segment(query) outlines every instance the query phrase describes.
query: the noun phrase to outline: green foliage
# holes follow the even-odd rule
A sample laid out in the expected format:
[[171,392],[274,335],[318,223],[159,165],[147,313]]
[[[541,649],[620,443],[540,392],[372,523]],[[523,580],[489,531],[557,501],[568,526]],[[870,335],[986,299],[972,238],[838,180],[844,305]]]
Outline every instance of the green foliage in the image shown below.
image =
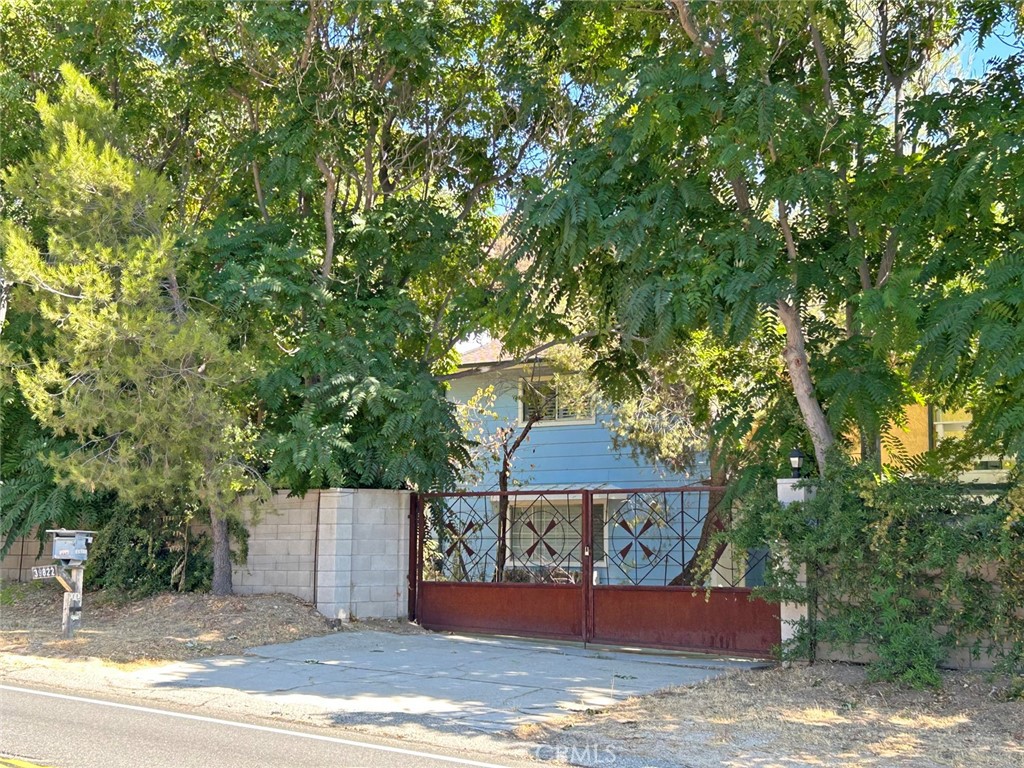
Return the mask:
[[423,206],[408,206],[402,228],[407,237],[417,237],[417,226],[432,240],[416,250],[378,225],[385,212],[375,213],[349,239],[341,243],[330,282],[310,278],[316,262],[276,226],[258,227],[254,239],[223,222],[212,231],[202,248],[225,265],[206,282],[206,294],[224,310],[239,332],[248,337],[260,362],[259,376],[253,383],[252,396],[261,412],[262,438],[259,445],[273,483],[301,493],[313,486],[442,488],[451,483],[453,464],[463,451],[452,408],[434,377],[434,367],[448,363],[433,360],[431,329],[410,289],[439,265],[444,256],[440,243],[453,247],[459,232],[434,240],[430,230],[443,217]]
[[184,310],[175,279],[173,243],[160,229],[170,195],[166,183],[125,156],[112,142],[118,128],[112,109],[72,67],[63,67],[64,83],[58,103],[40,97],[38,107],[44,127],[44,148],[5,175],[4,182],[46,231],[41,241],[31,229],[7,222],[0,237],[5,271],[37,293],[41,318],[52,324],[52,340],[15,374],[22,394],[34,417],[57,437],[71,437],[75,447],[62,455],[53,451],[45,459],[63,481],[84,489],[117,492],[124,503],[173,505],[176,500],[199,498],[218,507],[226,489],[245,490],[247,478],[233,459],[246,435],[221,393],[234,382],[242,359],[232,357],[206,319]]
[[639,369],[646,379],[643,385],[614,403],[615,417],[608,425],[614,444],[676,472],[687,472],[706,457],[715,484],[724,484],[760,465],[778,466],[779,459],[801,440],[797,408],[785,389],[783,368],[774,350],[780,330],[769,316],[764,316],[743,344],[724,344],[713,334],[702,330],[680,340],[671,352],[643,362]]
[[941,138],[931,151],[938,167],[930,212],[936,247],[920,281],[926,286],[922,337],[915,367],[945,406],[970,408],[973,418],[968,440],[986,448],[985,453],[1001,453],[1024,460],[1024,205],[1020,187],[1024,164],[1020,141],[1024,131],[1024,59],[1018,54],[994,69],[984,80],[956,82],[950,92],[923,102],[915,116],[924,128]]
[[204,534],[197,536],[190,532],[191,517],[161,516],[117,506],[105,524],[99,529],[91,547],[87,565],[86,582],[90,589],[106,589],[134,599],[166,591],[201,591],[209,589],[213,568],[210,556],[210,539]]
[[[937,669],[955,645],[993,654],[1009,669],[1020,669],[1024,656],[1024,620],[1019,614],[1024,548],[1020,485],[998,500],[985,500],[958,483],[933,479],[878,476],[868,464],[853,465],[839,454],[833,457],[836,471],[808,502],[781,507],[775,499],[774,488],[764,487],[761,495],[747,501],[742,519],[730,536],[738,547],[754,547],[769,543],[775,554],[767,573],[766,594],[776,599],[818,604],[818,622],[801,625],[796,651],[806,653],[811,639],[860,654],[867,652],[873,677],[899,680],[915,686],[938,685]],[[801,564],[806,564],[807,583],[800,583]]]
[[[55,483],[54,470],[43,457],[53,454],[63,456],[74,450],[74,441],[57,437],[34,418],[8,369],[0,369],[0,511],[0,557],[5,556],[16,540],[35,531],[43,543],[45,529],[57,527],[95,529],[105,517],[105,511],[113,499],[110,493],[93,493]],[[23,364],[28,354],[41,351],[43,342],[33,329],[32,313],[25,309],[25,293],[17,292],[4,329],[4,345],[0,354],[8,365]]]
[[[53,471],[40,457],[55,450],[54,441],[48,438],[40,437],[11,444],[5,435],[3,457],[0,466],[4,479],[0,489],[0,509],[4,510],[0,518],[0,557],[5,557],[16,540],[35,531],[42,542],[47,528],[95,529],[98,521],[104,518],[106,510],[113,500],[113,494],[83,492],[55,482]],[[64,442],[57,450],[67,451],[71,448]]]
[[[36,101],[42,125],[42,147],[2,175],[5,191],[17,197],[25,209],[20,221],[0,222],[3,274],[33,292],[38,317],[47,327],[42,344],[21,343],[20,357],[11,355],[20,394],[37,423],[60,441],[43,458],[59,483],[90,492],[116,493],[120,501],[136,508],[181,509],[201,503],[220,519],[239,511],[243,496],[262,487],[247,461],[253,435],[231,396],[246,368],[245,356],[232,352],[208,318],[189,309],[185,287],[177,279],[175,243],[165,220],[172,193],[166,181],[128,156],[121,147],[120,123],[111,105],[72,66],[65,65],[58,99],[52,102],[42,93]],[[220,568],[219,592],[230,590],[230,573]]]
[[[523,4],[447,2],[296,4],[90,3],[79,0],[4,5],[0,108],[35,120],[34,93],[41,88],[51,123],[63,121],[56,66],[68,59],[93,82],[95,91],[74,86],[74,116],[84,139],[96,143],[96,160],[77,137],[66,138],[65,166],[72,182],[105,174],[120,182],[117,163],[136,163],[137,183],[107,184],[107,191],[137,196],[155,169],[161,194],[173,198],[176,244],[161,243],[198,330],[198,306],[215,345],[226,339],[243,357],[219,353],[234,377],[214,381],[223,394],[222,411],[246,414],[258,431],[238,430],[231,450],[246,460],[219,467],[238,486],[247,482],[231,469],[242,463],[269,471],[276,482],[299,490],[326,483],[440,488],[449,483],[463,446],[437,376],[453,364],[453,343],[489,320],[502,260],[491,258],[498,228],[493,206],[539,162],[535,151],[568,100],[542,49],[554,50],[558,42],[541,35],[540,12]],[[14,179],[0,188],[0,212],[11,202],[31,246],[43,246],[50,214],[28,213],[37,189]],[[107,199],[107,216],[130,215],[122,194],[83,198],[87,217]],[[11,135],[10,161],[21,161],[40,145],[37,134]],[[174,426],[155,417],[181,404],[167,401],[158,412],[139,415],[161,432]],[[47,199],[71,200],[81,188],[69,183],[63,199],[45,183]],[[187,469],[167,477],[167,486],[187,487]],[[11,252],[31,263],[31,250],[12,240]],[[197,434],[219,434],[224,424],[197,424]],[[109,435],[128,427],[114,418],[100,430]],[[210,354],[204,376],[224,375]],[[133,252],[122,245],[109,253],[109,263]],[[32,406],[41,412],[46,400],[36,388]],[[49,392],[58,386],[53,375],[39,384]],[[181,468],[189,457],[175,456],[167,465]],[[140,258],[157,256],[152,248],[138,250]]]
[[220,308],[237,344],[252,351],[259,370],[247,400],[261,426],[259,452],[273,482],[298,492],[325,485],[444,488],[466,453],[451,407],[435,377],[452,367],[454,342],[494,317],[495,278],[505,262],[493,256],[499,225],[493,203],[528,168],[527,153],[545,132],[561,90],[543,78],[535,56],[520,54],[539,45],[528,7],[498,3],[412,3],[396,6],[360,3],[317,6],[309,11],[284,5],[233,6],[199,12],[176,8],[177,26],[166,47],[171,61],[206,93],[214,76],[221,85],[206,104],[229,128],[216,136],[219,152],[205,157],[215,202],[202,214],[189,271],[197,278],[204,298]]
[[[945,63],[961,41],[1020,28],[1020,11],[999,3],[808,4],[674,3],[669,7],[566,2],[228,3],[19,0],[0,4],[0,157],[15,167],[0,178],[0,317],[4,337],[3,434],[5,534],[88,507],[92,489],[117,489],[126,504],[229,510],[262,472],[297,491],[328,483],[443,489],[467,454],[440,379],[453,368],[455,341],[485,327],[521,349],[538,340],[595,332],[584,351],[607,392],[640,384],[638,360],[653,360],[666,386],[631,415],[634,445],[688,462],[706,431],[733,461],[762,461],[805,441],[792,424],[820,404],[823,433],[874,435],[923,393],[944,406],[972,408],[971,443],[1020,455],[1024,445],[1021,237],[1021,69],[1019,59],[994,63],[979,81],[950,81]],[[794,342],[805,343],[808,359],[789,369],[805,372],[810,394],[781,375],[777,357]],[[80,500],[53,482],[75,484]]]
[[23,583],[13,582],[8,582],[0,587],[0,607],[4,606],[13,605],[23,600],[27,599],[32,600],[40,591],[50,587],[43,581],[32,581]]
[[[981,291],[966,303],[954,287],[963,265],[986,253],[1016,263],[1020,245],[1010,243],[1020,224],[1011,216],[1005,230],[988,224],[1020,206],[1019,66],[1013,59],[994,65],[983,83],[957,85],[948,99],[949,58],[970,24],[983,36],[991,30],[991,8],[953,3],[881,4],[865,10],[852,3],[759,5],[753,14],[748,3],[690,3],[682,1],[663,15],[566,2],[553,17],[566,40],[566,66],[575,87],[587,94],[588,118],[559,145],[546,183],[526,187],[521,208],[525,224],[518,248],[530,261],[524,277],[541,317],[584,306],[594,311],[597,330],[628,354],[609,359],[631,367],[630,351],[673,353],[693,332],[708,331],[723,345],[742,344],[767,312],[778,315],[788,333],[776,339],[775,352],[787,360],[790,382],[823,470],[826,445],[854,433],[875,436],[917,396],[911,366],[922,333],[934,335],[936,351],[918,363],[918,372],[941,354],[943,383],[989,380],[1000,390],[1019,366],[1018,276],[1011,270],[986,274],[980,284],[997,290],[999,299]],[[1000,399],[997,435],[1018,418],[1015,396]],[[579,65],[577,51],[600,48],[599,66]],[[951,294],[942,312],[929,311],[932,291]],[[936,245],[956,240],[948,258],[937,258]],[[1006,108],[1014,117],[1005,125],[998,124]],[[977,323],[988,320],[984,345]],[[970,123],[976,109],[985,120]]]

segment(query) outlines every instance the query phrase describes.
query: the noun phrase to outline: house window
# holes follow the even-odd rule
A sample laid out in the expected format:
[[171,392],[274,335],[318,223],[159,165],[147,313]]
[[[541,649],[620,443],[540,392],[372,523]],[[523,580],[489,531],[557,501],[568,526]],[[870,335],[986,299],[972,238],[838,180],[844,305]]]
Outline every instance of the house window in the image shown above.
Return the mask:
[[[944,410],[935,408],[932,413],[933,435],[936,445],[940,443],[945,439],[963,439],[972,420],[970,412],[963,410]],[[1001,456],[992,454],[979,456],[974,459],[973,469],[965,474],[963,479],[991,482],[999,482],[1006,479],[1005,471],[1010,467]]]
[[520,407],[521,424],[536,418],[535,424],[570,423],[594,424],[594,415],[592,411],[581,413],[572,409],[571,405],[561,396],[553,379],[529,380],[520,380]]
[[[580,567],[581,562],[581,548],[583,519],[581,501],[553,503],[545,499],[538,499],[527,506],[512,506],[510,518],[509,548],[515,563],[522,566],[544,565]],[[591,511],[593,533],[591,551],[595,565],[603,564],[606,552],[605,507],[604,503],[593,503]]]

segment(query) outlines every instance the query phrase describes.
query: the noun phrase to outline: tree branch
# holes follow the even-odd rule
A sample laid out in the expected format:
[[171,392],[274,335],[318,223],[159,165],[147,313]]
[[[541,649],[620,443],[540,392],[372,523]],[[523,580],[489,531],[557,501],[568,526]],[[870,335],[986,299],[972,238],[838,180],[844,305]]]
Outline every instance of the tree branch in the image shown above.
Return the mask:
[[169,275],[168,284],[168,291],[172,300],[173,310],[175,319],[180,323],[185,320],[186,312],[185,304],[181,296],[181,293],[174,269],[172,268]]
[[368,213],[373,207],[375,200],[374,173],[374,165],[373,158],[377,132],[377,123],[375,117],[370,117],[368,121],[366,143],[364,149],[364,189],[363,210]]
[[[266,206],[261,183],[259,165],[257,160],[252,159],[250,163],[253,176],[258,207],[264,223],[269,224],[270,220]],[[243,104],[246,110],[250,125],[254,133],[259,134],[258,118],[251,100],[249,96],[233,88],[229,88],[229,92],[236,96]]]
[[38,276],[33,276],[32,279],[40,288],[52,294],[68,299],[81,300],[87,297],[83,295],[74,295],[63,292],[49,285]]
[[321,156],[317,155],[315,161],[326,182],[326,187],[323,206],[323,214],[325,230],[325,251],[321,269],[321,275],[325,280],[330,276],[335,245],[334,216],[334,203],[336,194],[337,180],[335,174]]
[[875,288],[880,288],[886,284],[891,276],[897,255],[898,239],[894,228],[891,228],[887,237],[882,257],[876,277],[875,284]]
[[826,468],[828,452],[835,440],[826,417],[814,390],[813,381],[809,370],[803,329],[798,307],[783,299],[778,299],[776,309],[786,331],[786,345],[783,352],[783,357],[800,410],[811,437],[819,470],[823,475]]
[[827,105],[830,109],[835,110],[836,108],[831,86],[830,68],[826,51],[819,31],[813,23],[810,26],[810,32],[812,43],[822,75],[822,89],[824,98]]
[[699,32],[694,22],[688,0],[669,0],[675,9],[680,23],[684,31],[691,41],[700,48],[701,51],[709,60],[714,58],[715,50],[710,43],[705,40]]
[[[881,2],[879,12],[879,52],[882,69],[893,91],[893,152],[897,161],[896,174],[902,176],[903,168],[899,165],[904,156],[903,147],[904,136],[902,120],[902,91],[910,65],[909,58],[904,64],[904,69],[898,73],[894,72],[889,54],[889,19],[887,2]],[[886,284],[891,275],[896,259],[898,243],[895,227],[890,227],[887,235],[882,257],[875,281],[875,287],[879,288]]]
[[791,263],[795,263],[798,258],[798,253],[797,248],[788,217],[788,206],[780,197],[777,201],[780,229],[781,228],[783,234],[789,259]]
[[166,166],[188,131],[190,122],[190,107],[187,105],[178,118],[180,125],[174,137],[168,144],[163,156],[153,169],[159,174],[163,174]]
[[254,181],[254,186],[256,194],[258,207],[263,221],[266,225],[270,223],[270,219],[265,202],[260,177],[260,170],[258,162],[255,159],[251,161],[251,165]]
[[319,4],[317,0],[311,0],[309,6],[309,21],[306,29],[303,48],[299,61],[299,67],[300,71],[305,72],[309,65],[312,48],[316,38],[315,34],[317,26]]
[[2,272],[0,268],[0,337],[2,335],[5,324],[6,316],[8,308],[10,290],[10,284],[3,279]]

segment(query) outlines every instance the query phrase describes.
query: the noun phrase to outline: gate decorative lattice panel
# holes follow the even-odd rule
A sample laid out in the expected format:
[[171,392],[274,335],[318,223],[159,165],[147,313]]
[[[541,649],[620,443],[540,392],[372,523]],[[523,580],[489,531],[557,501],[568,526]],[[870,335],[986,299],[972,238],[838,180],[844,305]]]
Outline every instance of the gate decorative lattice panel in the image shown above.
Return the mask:
[[724,489],[697,486],[671,489],[485,492],[422,495],[416,522],[416,616],[427,628],[508,633],[582,640],[765,655],[780,641],[778,607],[751,598],[750,586],[757,581],[768,551],[733,553],[714,536],[726,518],[718,507]]
[[424,577],[430,581],[469,583],[527,583],[572,584],[581,581],[583,552],[583,497],[581,493],[536,493],[523,492],[505,494],[467,494],[427,497],[424,539]]
[[735,587],[760,585],[760,577],[767,555],[767,549],[752,551],[737,559],[713,537],[721,528],[724,516],[716,507],[722,495],[721,489],[701,489],[595,492],[592,497],[595,531],[601,526],[604,537],[603,557],[595,557],[595,581],[599,584],[644,586],[688,586]]

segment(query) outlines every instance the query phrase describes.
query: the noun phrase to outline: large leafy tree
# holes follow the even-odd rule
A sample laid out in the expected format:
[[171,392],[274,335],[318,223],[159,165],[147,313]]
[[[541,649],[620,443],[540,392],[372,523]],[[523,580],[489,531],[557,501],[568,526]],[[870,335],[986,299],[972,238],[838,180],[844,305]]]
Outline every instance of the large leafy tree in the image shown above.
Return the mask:
[[16,373],[19,387],[36,420],[55,435],[73,439],[73,449],[46,457],[62,483],[92,491],[116,492],[124,503],[175,510],[200,504],[210,510],[214,542],[214,591],[220,595],[231,591],[227,517],[240,511],[242,496],[257,487],[257,478],[247,464],[247,426],[229,396],[247,365],[203,316],[193,311],[177,276],[178,253],[166,218],[172,195],[163,179],[128,158],[118,146],[119,124],[112,108],[74,67],[64,66],[59,100],[53,102],[41,94],[37,105],[42,125],[42,148],[4,174],[4,189],[25,208],[22,223],[4,222],[1,239],[4,272],[36,294],[40,319],[49,324],[51,340]]
[[[152,42],[160,31],[153,23],[159,3],[95,3],[78,0],[14,0],[0,4],[0,119],[6,127],[0,139],[0,169],[27,161],[31,153],[40,149],[43,135],[36,105],[37,91],[56,95],[61,85],[60,64],[69,60],[107,95],[118,113],[118,147],[145,164],[161,169],[165,148],[162,142],[175,126],[162,115],[169,113],[175,98],[174,82],[161,76]],[[76,451],[76,440],[68,434],[59,436],[33,416],[12,373],[33,357],[45,358],[47,345],[52,342],[53,325],[40,316],[38,295],[30,286],[18,284],[0,259],[0,332],[2,336],[0,383],[0,476],[2,553],[18,538],[36,529],[58,526],[93,528],[102,525],[117,506],[116,495],[55,482],[53,463],[46,458]],[[34,215],[9,185],[0,182],[0,215],[29,225]]]
[[1024,209],[1024,79],[1021,74],[1024,58],[1019,54],[998,65],[982,80],[963,79],[946,93],[936,95],[918,104],[915,116],[935,139],[929,151],[935,165],[933,180],[920,214],[925,218],[935,247],[931,262],[914,275],[925,297],[918,323],[923,329],[916,365],[935,399],[954,408],[968,406],[974,416],[967,438],[969,456],[1001,452],[1024,461]]
[[272,478],[296,491],[322,484],[430,488],[448,485],[462,452],[462,438],[437,376],[452,367],[454,342],[487,320],[503,261],[495,257],[501,226],[494,206],[541,158],[530,155],[552,131],[566,97],[544,67],[544,48],[555,43],[540,37],[527,7],[500,3],[413,2],[401,4],[312,2],[303,7],[272,3],[210,7],[178,16],[171,26],[167,54],[186,80],[228,95],[216,109],[226,129],[218,176],[224,180],[197,218],[202,225],[192,271],[201,276],[206,297],[221,308],[239,338],[256,350],[263,372],[254,396]]
[[118,111],[126,153],[171,181],[175,214],[189,247],[178,273],[217,313],[211,315],[236,347],[249,350],[259,372],[241,398],[261,433],[261,455],[275,483],[300,491],[323,484],[439,487],[449,482],[462,441],[436,375],[452,366],[454,342],[489,319],[502,261],[493,257],[501,223],[494,209],[522,177],[548,157],[537,149],[552,132],[568,98],[549,63],[556,42],[541,35],[530,6],[493,1],[384,4],[347,2],[194,4],[161,2],[92,4],[63,0],[53,4],[19,3],[13,10],[10,69],[23,94],[48,85],[58,55],[67,57],[88,74]]
[[[695,332],[707,329],[729,344],[746,339],[766,311],[777,318],[785,339],[777,346],[822,472],[832,443],[853,431],[875,436],[914,396],[907,376],[917,341],[922,269],[931,262],[934,242],[919,208],[933,186],[934,157],[926,149],[935,138],[912,119],[916,103],[945,87],[941,74],[971,24],[986,33],[1001,12],[975,18],[972,6],[949,3],[697,3],[675,0],[663,5],[562,4],[552,11],[573,55],[565,57],[567,77],[597,105],[588,126],[564,142],[549,187],[536,187],[523,203],[527,224],[521,249],[533,259],[526,280],[540,285],[546,307],[583,304],[596,308],[604,335],[618,340],[620,349],[668,350]],[[932,267],[933,279],[953,280],[958,266],[950,260]]]

